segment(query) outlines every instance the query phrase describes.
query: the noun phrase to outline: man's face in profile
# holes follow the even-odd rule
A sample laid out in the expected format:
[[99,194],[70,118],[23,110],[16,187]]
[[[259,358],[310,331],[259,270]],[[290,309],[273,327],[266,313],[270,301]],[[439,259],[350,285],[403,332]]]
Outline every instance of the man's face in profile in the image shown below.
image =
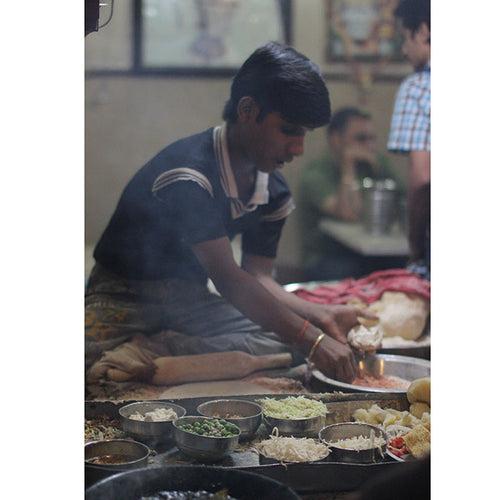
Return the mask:
[[428,62],[430,55],[430,32],[426,24],[422,23],[419,29],[414,32],[406,28],[401,28],[404,36],[404,42],[402,47],[402,51],[405,56],[412,65],[415,70],[420,70]]

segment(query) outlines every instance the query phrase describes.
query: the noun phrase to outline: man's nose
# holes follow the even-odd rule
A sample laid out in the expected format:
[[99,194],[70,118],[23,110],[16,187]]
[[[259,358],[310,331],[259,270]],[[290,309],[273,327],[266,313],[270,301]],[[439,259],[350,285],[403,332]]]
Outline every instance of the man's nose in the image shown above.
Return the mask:
[[294,137],[292,141],[289,146],[288,150],[289,154],[295,157],[296,156],[301,156],[304,152],[304,136],[297,136],[299,137]]

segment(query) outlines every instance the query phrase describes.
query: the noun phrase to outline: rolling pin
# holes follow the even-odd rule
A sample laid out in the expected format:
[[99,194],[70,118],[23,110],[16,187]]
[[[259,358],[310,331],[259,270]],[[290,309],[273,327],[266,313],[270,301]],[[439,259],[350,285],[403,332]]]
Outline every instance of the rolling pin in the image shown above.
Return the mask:
[[290,353],[285,353],[257,356],[238,351],[230,351],[197,355],[175,356],[160,357],[154,360],[156,370],[151,381],[154,385],[170,385],[190,382],[218,380],[239,379],[253,372],[265,369],[287,367],[291,365],[292,357]]

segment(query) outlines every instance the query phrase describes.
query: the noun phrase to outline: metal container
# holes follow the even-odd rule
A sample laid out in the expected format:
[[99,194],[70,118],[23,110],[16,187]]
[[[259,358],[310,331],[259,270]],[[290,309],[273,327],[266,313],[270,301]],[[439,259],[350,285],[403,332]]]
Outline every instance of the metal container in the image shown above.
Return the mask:
[[396,218],[396,212],[397,192],[395,183],[390,179],[375,181],[369,178],[364,178],[362,186],[363,212],[362,213],[363,226],[367,232],[373,235],[383,235],[389,233]]
[[406,234],[408,233],[408,229],[409,225],[408,220],[408,206],[406,198],[400,198],[399,203],[398,217],[398,221],[401,233]]
[[201,461],[212,462],[222,460],[228,454],[235,449],[238,443],[241,430],[236,435],[229,437],[215,437],[203,436],[188,432],[178,427],[180,424],[191,423],[198,421],[209,420],[214,420],[208,417],[198,416],[187,416],[177,419],[173,424],[173,434],[177,447],[184,453]]
[[330,457],[333,461],[357,463],[373,463],[383,460],[386,449],[386,443],[380,448],[376,447],[360,451],[338,448],[330,444],[341,439],[346,439],[354,437],[361,436],[369,438],[372,431],[374,432],[376,437],[382,437],[387,443],[387,436],[383,430],[378,427],[369,424],[359,423],[348,422],[330,425],[322,429],[319,434],[319,440],[330,447]]
[[278,429],[279,435],[285,436],[302,437],[316,437],[318,433],[325,425],[326,416],[320,416],[301,419],[284,419],[267,416],[264,414],[263,420],[266,427],[270,433],[276,428]]
[[85,493],[85,499],[90,500],[108,500],[112,499],[127,500],[137,500],[138,498],[152,496],[162,491],[182,492],[203,490],[214,493],[227,489],[227,494],[240,499],[279,500],[300,500],[299,496],[290,488],[284,484],[264,475],[233,469],[200,465],[169,465],[166,466],[127,472],[108,478],[89,488]]
[[[430,361],[418,358],[404,356],[384,354],[375,354],[373,355],[367,355],[364,360],[364,371],[367,375],[376,376],[385,375],[396,376],[411,382],[416,379],[430,376]],[[340,390],[346,392],[362,392],[385,393],[406,393],[406,389],[368,387],[349,384],[333,379],[327,377],[318,370],[312,370],[312,377],[323,384],[322,389]]]
[[[196,409],[201,416],[221,418],[238,426],[241,432],[240,437],[240,441],[251,439],[254,436],[262,421],[262,407],[256,403],[244,400],[226,399],[220,399],[206,402],[199,405]],[[238,418],[230,418],[229,415],[238,415]]]
[[[123,439],[115,439],[109,440],[95,441],[87,443],[84,450],[85,454],[85,464],[86,474],[91,474],[96,473],[99,477],[103,477],[107,475],[111,472],[119,471],[146,466],[148,462],[148,458],[150,454],[150,449],[145,445],[135,441]],[[114,455],[126,456],[130,459],[122,463],[97,464],[92,462],[92,459],[99,457],[111,456]]]
[[167,439],[172,437],[172,421],[150,422],[135,420],[128,417],[137,412],[144,415],[146,413],[160,408],[171,409],[177,414],[177,418],[182,417],[186,414],[186,410],[182,407],[173,403],[159,402],[136,402],[124,406],[119,409],[120,420],[123,431],[137,438],[152,439]]

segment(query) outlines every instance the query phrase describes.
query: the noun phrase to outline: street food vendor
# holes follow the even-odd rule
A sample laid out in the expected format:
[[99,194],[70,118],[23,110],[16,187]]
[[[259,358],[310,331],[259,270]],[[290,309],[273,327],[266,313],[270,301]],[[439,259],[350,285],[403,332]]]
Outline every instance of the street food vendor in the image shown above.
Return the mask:
[[[305,132],[329,123],[330,103],[327,89],[316,65],[294,49],[275,43],[268,43],[251,54],[233,79],[230,97],[223,111],[223,124],[177,141],[163,149],[136,173],[123,192],[117,206],[94,251],[95,264],[86,289],[86,366],[99,358],[100,354],[139,333],[148,335],[166,329],[205,339],[211,351],[239,350],[257,355],[291,351],[299,362],[309,356],[319,369],[333,378],[350,382],[357,372],[354,357],[346,342],[346,334],[357,322],[358,316],[372,316],[351,306],[329,306],[310,303],[284,291],[271,277],[283,224],[295,205],[280,169],[303,153]],[[242,234],[242,263],[238,265],[233,256],[230,241],[237,234]],[[221,296],[211,293],[206,286],[210,277]]]

